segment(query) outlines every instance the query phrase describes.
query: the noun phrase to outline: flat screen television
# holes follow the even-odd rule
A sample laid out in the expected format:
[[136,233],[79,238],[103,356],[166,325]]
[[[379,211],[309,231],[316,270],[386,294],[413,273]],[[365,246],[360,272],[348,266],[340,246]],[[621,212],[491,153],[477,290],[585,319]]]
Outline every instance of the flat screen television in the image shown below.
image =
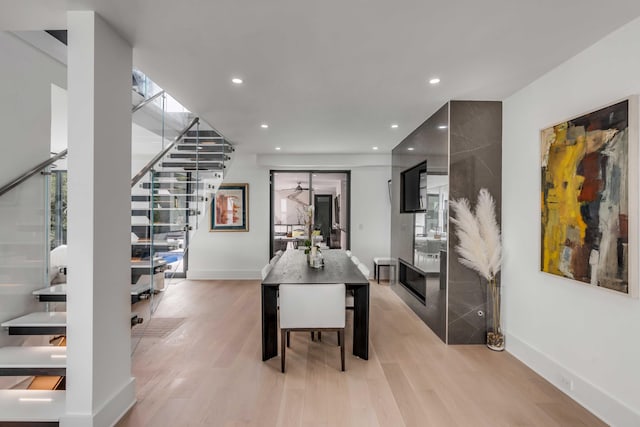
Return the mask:
[[426,212],[426,177],[427,167],[426,160],[402,172],[400,178],[401,178],[400,210],[401,213],[407,213]]

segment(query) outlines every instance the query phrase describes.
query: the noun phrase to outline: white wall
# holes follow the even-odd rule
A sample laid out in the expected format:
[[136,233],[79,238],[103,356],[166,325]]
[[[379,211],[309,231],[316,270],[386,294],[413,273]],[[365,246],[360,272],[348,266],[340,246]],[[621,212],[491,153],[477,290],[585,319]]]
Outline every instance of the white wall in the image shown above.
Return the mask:
[[351,249],[353,254],[369,268],[372,277],[373,275],[373,257],[390,257],[390,203],[388,189],[388,181],[391,177],[391,167],[378,166],[362,167],[352,169],[351,180]]
[[[390,156],[333,156],[329,155],[279,156],[242,155],[241,148],[234,153],[234,159],[224,183],[249,183],[249,232],[208,232],[208,225],[199,229],[192,240],[189,255],[189,279],[258,279],[262,267],[268,262],[270,229],[269,224],[269,170],[292,168],[318,169],[351,170],[351,248],[358,257],[372,269],[372,257],[389,255],[389,206],[387,182],[390,177]],[[346,203],[340,209],[346,212]],[[368,167],[366,163],[376,165]]]
[[[51,141],[50,148],[51,152],[58,153],[68,148],[68,116],[67,118],[68,104],[67,93],[66,89],[60,87],[55,84],[51,86]],[[58,169],[63,169],[57,161]]]
[[249,232],[209,232],[210,212],[206,219],[207,223],[201,225],[191,241],[189,251],[189,279],[255,279],[260,277],[261,268],[268,262],[270,229],[269,228],[269,169],[256,165],[256,155],[243,155],[240,150],[236,150],[233,161],[223,183],[249,183]]
[[[540,153],[539,130],[547,126],[591,110],[640,91],[640,57],[637,53],[640,36],[640,20],[635,20],[568,61],[504,101],[503,168],[503,225],[505,256],[503,275],[503,304],[507,337],[507,350],[536,370],[557,386],[610,424],[623,426],[640,425],[640,300],[539,272],[540,246]],[[630,188],[638,193],[638,186],[635,182]],[[637,164],[639,159],[630,159]]]

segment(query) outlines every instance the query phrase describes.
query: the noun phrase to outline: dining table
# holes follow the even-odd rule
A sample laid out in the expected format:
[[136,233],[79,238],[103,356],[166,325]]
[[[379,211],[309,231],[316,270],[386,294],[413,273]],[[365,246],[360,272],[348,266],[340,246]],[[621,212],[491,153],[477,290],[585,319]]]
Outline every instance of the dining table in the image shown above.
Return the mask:
[[277,297],[280,284],[321,284],[344,283],[348,291],[353,291],[354,296],[353,335],[353,355],[368,361],[369,319],[369,281],[352,261],[345,251],[336,249],[322,250],[322,255],[324,259],[324,266],[320,268],[311,267],[307,261],[307,256],[302,249],[292,249],[285,251],[262,282],[261,287],[262,330],[262,356],[263,362],[278,355],[278,306]]

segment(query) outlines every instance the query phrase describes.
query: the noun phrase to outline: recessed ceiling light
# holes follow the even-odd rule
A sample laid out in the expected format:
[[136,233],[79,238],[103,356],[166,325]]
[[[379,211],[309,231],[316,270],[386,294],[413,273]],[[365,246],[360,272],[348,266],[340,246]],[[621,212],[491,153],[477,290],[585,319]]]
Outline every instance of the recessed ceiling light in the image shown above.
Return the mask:
[[438,126],[438,129],[446,129],[449,127],[446,125],[442,125]]
[[275,147],[275,150],[279,151],[280,149],[281,151],[281,147]]
[[232,78],[231,82],[238,85],[243,83],[243,80],[240,78],[234,77],[236,78]]
[[376,146],[375,146],[371,148],[374,150],[378,150],[380,148]]
[[408,147],[407,150],[409,151],[413,151],[414,149],[414,147]]
[[265,123],[263,123],[262,125],[261,123],[261,128],[267,129],[268,127],[269,129],[269,125]]
[[393,129],[395,129],[399,127],[399,125],[394,123],[393,125],[392,123],[390,127]]
[[429,79],[429,83],[433,85],[440,83],[440,79],[436,77]]

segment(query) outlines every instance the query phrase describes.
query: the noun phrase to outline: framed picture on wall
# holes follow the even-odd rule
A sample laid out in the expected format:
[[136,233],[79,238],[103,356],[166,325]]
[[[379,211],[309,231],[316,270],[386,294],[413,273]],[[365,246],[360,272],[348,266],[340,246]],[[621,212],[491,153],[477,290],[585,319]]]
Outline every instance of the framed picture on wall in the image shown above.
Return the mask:
[[249,217],[248,192],[248,183],[240,184],[223,184],[211,199],[211,206],[210,231],[249,231],[248,219]]
[[541,130],[541,271],[636,297],[638,293],[638,199],[637,195],[638,171],[638,98],[634,96],[599,109],[559,123]]

